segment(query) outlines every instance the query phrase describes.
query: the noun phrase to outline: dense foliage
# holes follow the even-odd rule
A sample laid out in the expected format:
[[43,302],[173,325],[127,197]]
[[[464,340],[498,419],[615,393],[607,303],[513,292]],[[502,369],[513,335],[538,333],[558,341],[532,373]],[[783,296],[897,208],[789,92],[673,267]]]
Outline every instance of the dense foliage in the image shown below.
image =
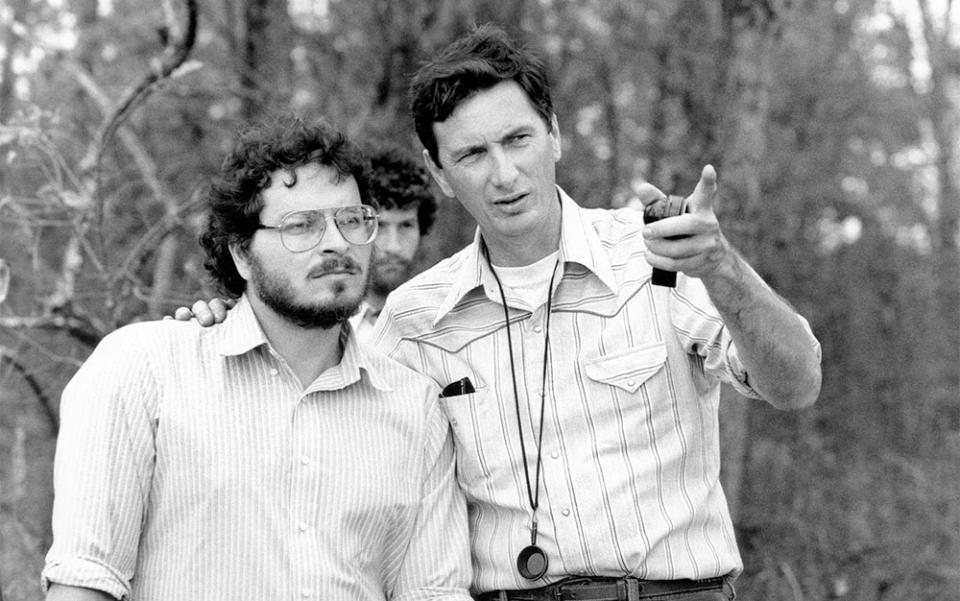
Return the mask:
[[[248,118],[284,110],[323,116],[360,140],[389,140],[419,152],[406,106],[405,84],[419,62],[476,22],[494,20],[541,49],[551,69],[563,146],[559,183],[585,206],[627,205],[637,184],[645,179],[673,192],[690,192],[703,163],[714,163],[721,177],[721,218],[724,229],[767,280],[805,315],[823,344],[824,389],[817,407],[787,414],[737,398],[726,399],[724,476],[747,568],[738,583],[742,598],[779,601],[828,598],[889,601],[957,598],[960,584],[960,279],[958,267],[960,48],[952,0],[720,0],[512,0],[245,0],[190,1],[7,0],[0,10],[0,257],[10,268],[9,294],[0,300],[0,600],[42,599],[37,578],[49,539],[50,477],[59,390],[102,336],[122,324],[169,314],[174,307],[211,294],[197,246],[199,195],[237,126]],[[456,203],[443,201],[426,244],[425,266],[461,247],[472,237],[473,223]]]

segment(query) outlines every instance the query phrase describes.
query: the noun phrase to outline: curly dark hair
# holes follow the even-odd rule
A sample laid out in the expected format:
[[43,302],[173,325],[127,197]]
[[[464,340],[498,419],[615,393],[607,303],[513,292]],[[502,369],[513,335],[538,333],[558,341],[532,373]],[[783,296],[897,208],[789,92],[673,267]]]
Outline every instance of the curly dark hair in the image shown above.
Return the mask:
[[261,191],[270,186],[272,175],[278,171],[285,172],[285,185],[292,188],[296,183],[295,169],[304,165],[317,164],[334,168],[339,181],[352,177],[357,182],[362,203],[377,206],[369,194],[369,164],[358,147],[324,121],[307,122],[293,115],[286,115],[247,125],[239,134],[232,149],[224,160],[219,174],[213,182],[207,194],[207,218],[205,228],[200,237],[200,243],[206,254],[204,266],[223,292],[236,298],[246,289],[246,282],[237,270],[229,250],[233,243],[246,250],[258,227],[263,202]]
[[491,24],[485,24],[453,42],[417,71],[411,82],[409,93],[415,128],[421,142],[436,165],[441,167],[433,124],[445,121],[460,104],[478,92],[489,89],[502,82],[512,80],[522,88],[536,111],[546,124],[548,132],[552,129],[553,106],[548,78],[544,62],[528,48],[509,38],[503,29]]
[[431,178],[425,166],[407,150],[388,142],[376,142],[371,145],[372,149],[368,152],[372,169],[370,184],[370,193],[381,209],[388,210],[394,209],[405,210],[416,206],[420,235],[426,235],[434,222],[437,208],[437,200],[431,188]]

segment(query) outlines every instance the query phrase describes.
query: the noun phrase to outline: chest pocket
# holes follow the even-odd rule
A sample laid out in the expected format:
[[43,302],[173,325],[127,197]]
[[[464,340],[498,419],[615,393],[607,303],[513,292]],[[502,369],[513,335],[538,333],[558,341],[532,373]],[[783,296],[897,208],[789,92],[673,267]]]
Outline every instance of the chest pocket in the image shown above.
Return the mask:
[[666,361],[667,353],[665,342],[655,341],[614,353],[591,359],[587,359],[584,363],[584,370],[587,376],[595,382],[610,385],[630,393],[635,393],[642,385],[663,368]]
[[456,457],[458,480],[468,497],[484,497],[483,490],[496,485],[499,478],[509,478],[509,457],[503,440],[504,430],[501,424],[501,412],[489,388],[483,388],[474,393],[443,398],[440,402],[453,430],[456,446]]

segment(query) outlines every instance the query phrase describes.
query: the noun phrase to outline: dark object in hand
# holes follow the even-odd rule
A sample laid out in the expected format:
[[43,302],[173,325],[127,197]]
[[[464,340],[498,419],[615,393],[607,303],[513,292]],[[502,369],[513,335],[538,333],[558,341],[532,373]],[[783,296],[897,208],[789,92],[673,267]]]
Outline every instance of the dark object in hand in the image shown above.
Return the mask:
[[[686,197],[669,195],[655,201],[644,208],[643,219],[645,224],[653,223],[662,219],[681,215],[688,210]],[[676,287],[676,272],[669,271],[653,268],[652,277],[652,283],[659,286]],[[674,239],[679,237],[670,237]]]

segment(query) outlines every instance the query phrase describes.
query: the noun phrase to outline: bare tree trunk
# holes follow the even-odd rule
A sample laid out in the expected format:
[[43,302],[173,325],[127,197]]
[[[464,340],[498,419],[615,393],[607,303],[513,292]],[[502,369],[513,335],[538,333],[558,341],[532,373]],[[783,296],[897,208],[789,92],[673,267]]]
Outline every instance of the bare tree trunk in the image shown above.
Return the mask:
[[605,189],[599,190],[597,198],[612,199],[620,183],[620,121],[619,114],[616,104],[616,91],[617,77],[611,64],[613,59],[605,48],[600,57],[600,62],[598,66],[598,77],[602,90],[601,96],[604,108],[604,119],[610,151],[610,155],[606,161],[606,168]]
[[[951,38],[954,2],[950,0],[945,4],[945,19],[938,19],[932,15],[929,0],[919,0],[930,71],[930,86],[926,101],[926,109],[937,151],[935,161],[938,185],[938,221],[935,227],[934,244],[939,275],[937,297],[944,324],[950,324],[952,335],[948,339],[941,389],[950,395],[960,389],[960,311],[960,250],[957,245],[960,234],[960,187],[955,177],[958,156],[955,145],[960,133],[957,110],[950,98],[949,89],[960,80],[960,47],[953,46]],[[936,22],[943,22],[938,31]]]
[[[721,122],[727,126],[720,134],[724,161],[718,171],[722,180],[722,214],[736,214],[740,223],[755,224],[762,199],[761,170],[766,150],[766,128],[769,110],[770,63],[775,16],[767,12],[768,4],[762,1],[747,2],[735,0],[724,0],[721,8],[722,42],[721,61],[725,79],[722,106],[729,107]],[[744,466],[750,450],[749,414],[743,402],[732,402],[721,405],[721,419],[724,424],[722,445],[728,451],[723,458],[723,485],[727,491],[731,512],[737,516],[741,504],[740,495],[743,488]],[[757,238],[752,231],[740,240],[739,248],[749,262],[754,263],[758,255]],[[731,222],[725,219],[725,227]]]
[[287,3],[283,0],[247,0],[243,10],[239,46],[241,61],[239,68],[241,95],[241,115],[248,120],[263,114],[269,109],[274,98],[285,97],[284,91],[289,88],[288,75],[293,72],[290,54],[291,44],[294,37],[292,24],[287,11]]
[[[960,65],[960,48],[951,47],[949,20],[939,32],[933,23],[937,20],[931,13],[928,0],[920,0],[924,37],[928,50],[928,62],[930,66],[930,89],[927,99],[927,114],[932,124],[933,136],[937,146],[936,166],[938,171],[939,197],[939,224],[937,230],[938,247],[945,252],[955,252],[957,248],[957,239],[960,234],[960,196],[953,172],[956,166],[956,151],[953,141],[957,139],[958,127],[955,109],[952,105],[948,93],[951,65]],[[957,67],[952,67],[956,72],[960,72]]]

